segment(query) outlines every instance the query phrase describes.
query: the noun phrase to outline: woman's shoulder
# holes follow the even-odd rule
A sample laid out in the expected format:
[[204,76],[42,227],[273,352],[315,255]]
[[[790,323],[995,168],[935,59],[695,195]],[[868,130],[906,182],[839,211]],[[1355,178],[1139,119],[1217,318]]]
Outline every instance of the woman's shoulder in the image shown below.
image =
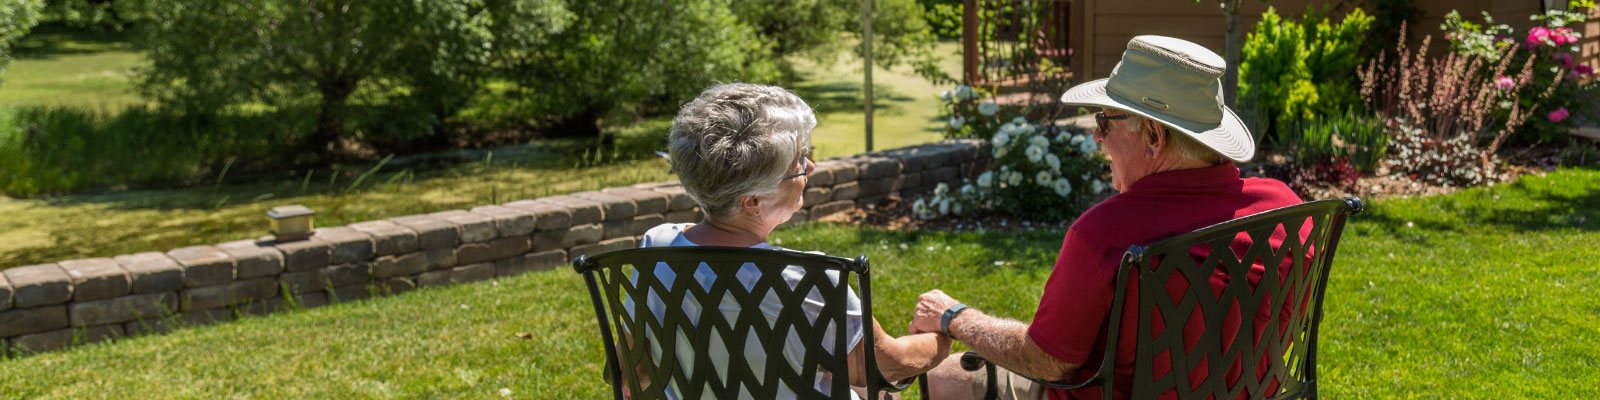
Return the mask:
[[690,223],[666,223],[654,227],[650,229],[644,234],[640,243],[640,247],[659,247],[692,245],[683,236],[684,231],[694,224]]

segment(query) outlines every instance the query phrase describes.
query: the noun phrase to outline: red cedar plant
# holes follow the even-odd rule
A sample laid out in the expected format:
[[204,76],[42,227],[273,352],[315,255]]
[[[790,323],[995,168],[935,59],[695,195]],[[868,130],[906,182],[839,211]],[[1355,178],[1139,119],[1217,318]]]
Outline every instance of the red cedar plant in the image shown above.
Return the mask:
[[[1440,58],[1427,56],[1432,36],[1424,37],[1420,48],[1414,51],[1405,45],[1405,28],[1403,24],[1394,62],[1386,62],[1387,52],[1372,60],[1363,68],[1357,67],[1363,101],[1396,125],[1405,125],[1422,131],[1421,140],[1429,143],[1422,148],[1443,153],[1437,144],[1451,143],[1473,145],[1482,134],[1494,134],[1488,145],[1476,150],[1482,177],[1492,176],[1496,160],[1495,154],[1506,138],[1513,134],[1553,92],[1565,74],[1557,73],[1546,89],[1541,92],[1531,106],[1525,107],[1514,96],[1534,83],[1533,58],[1529,57],[1515,78],[1508,83],[1496,79],[1504,75],[1521,46],[1503,46],[1497,62],[1477,55],[1450,53]],[[1504,121],[1496,121],[1495,107],[1510,107]],[[1459,179],[1475,184],[1480,179]]]

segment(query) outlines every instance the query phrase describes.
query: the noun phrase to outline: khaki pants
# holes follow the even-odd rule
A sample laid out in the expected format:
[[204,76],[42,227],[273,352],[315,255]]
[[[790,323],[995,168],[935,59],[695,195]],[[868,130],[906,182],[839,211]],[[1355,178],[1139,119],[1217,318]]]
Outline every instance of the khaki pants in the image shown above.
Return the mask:
[[[1034,381],[1022,375],[1016,374],[1006,369],[997,366],[995,380],[997,399],[1004,400],[1044,400],[1048,398],[1046,388]],[[990,383],[985,369],[973,370],[973,399],[983,399]]]

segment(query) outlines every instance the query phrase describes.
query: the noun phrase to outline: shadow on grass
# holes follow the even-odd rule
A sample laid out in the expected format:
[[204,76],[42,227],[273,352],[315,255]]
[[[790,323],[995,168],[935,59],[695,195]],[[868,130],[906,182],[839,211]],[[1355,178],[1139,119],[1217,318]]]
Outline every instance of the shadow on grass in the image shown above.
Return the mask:
[[[843,82],[821,84],[801,82],[795,85],[792,90],[809,104],[819,114],[842,112],[861,112],[864,108],[862,83],[854,82],[849,83]],[[890,113],[899,113],[905,103],[910,103],[914,101],[913,97],[900,93],[890,86],[874,84],[874,110]]]
[[1545,177],[1525,176],[1515,183],[1489,188],[1480,188],[1457,194],[1424,200],[1426,205],[1402,202],[1393,203],[1398,209],[1384,207],[1384,202],[1370,202],[1367,211],[1352,218],[1359,223],[1369,223],[1372,228],[1404,241],[1427,244],[1429,233],[1457,234],[1464,229],[1509,232],[1529,232],[1571,229],[1588,232],[1600,231],[1600,169],[1580,168],[1554,172]]
[[[1060,244],[1065,231],[1058,229],[991,231],[932,232],[928,231],[895,231],[880,229],[850,229],[850,236],[830,245],[830,254],[852,257],[862,253],[870,259],[883,258],[886,253],[920,252],[927,251],[923,246],[933,246],[935,251],[942,251],[939,247],[957,243],[975,245],[978,251],[967,258],[977,258],[982,265],[976,265],[970,270],[980,276],[1003,272],[1029,271],[1052,268],[1060,249]],[[898,249],[899,244],[907,244],[907,249]],[[1000,265],[995,265],[994,261],[1005,261]],[[839,253],[832,253],[836,248]]]
[[124,32],[98,32],[90,30],[72,28],[59,23],[45,23],[37,26],[15,44],[12,56],[19,59],[44,60],[62,56],[90,54],[113,50],[132,50],[132,46]]

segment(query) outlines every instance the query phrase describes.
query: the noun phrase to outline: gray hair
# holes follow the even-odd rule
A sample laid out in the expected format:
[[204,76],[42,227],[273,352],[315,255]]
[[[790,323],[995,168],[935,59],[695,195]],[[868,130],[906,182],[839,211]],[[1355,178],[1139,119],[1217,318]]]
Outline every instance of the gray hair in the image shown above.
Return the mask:
[[[1181,157],[1214,165],[1220,163],[1223,158],[1221,154],[1186,134],[1176,131],[1168,126],[1166,130],[1169,146]],[[1136,114],[1128,113],[1129,118],[1125,122],[1135,127],[1135,133],[1144,133],[1144,123],[1151,120]]]
[[742,195],[762,196],[776,192],[782,175],[803,156],[804,149],[810,145],[810,133],[817,123],[812,108],[792,92],[779,87],[741,83],[715,85],[682,107],[673,122],[668,143],[671,164],[685,190],[699,205],[709,221],[724,221],[730,218]]

